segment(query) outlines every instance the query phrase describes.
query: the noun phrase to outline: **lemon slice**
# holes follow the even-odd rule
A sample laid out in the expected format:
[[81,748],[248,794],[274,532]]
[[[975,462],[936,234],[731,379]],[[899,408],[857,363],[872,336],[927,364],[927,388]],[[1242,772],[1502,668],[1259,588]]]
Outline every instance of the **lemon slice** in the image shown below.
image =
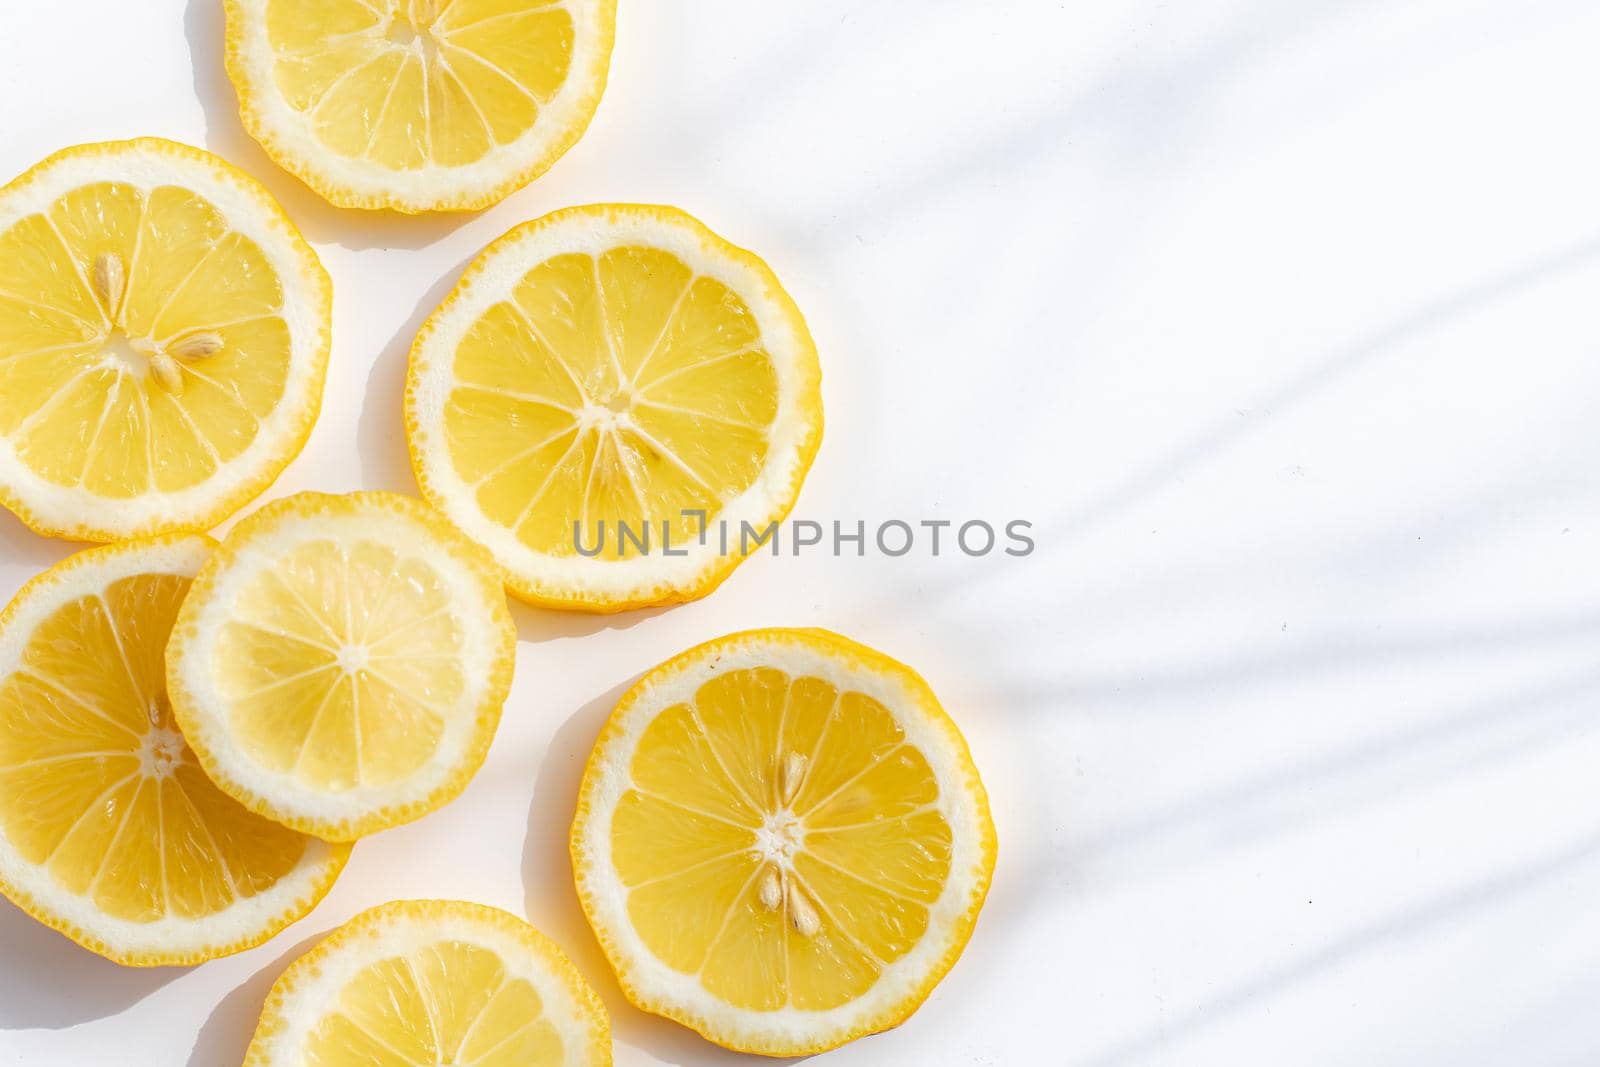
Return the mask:
[[332,288],[317,258],[268,193],[244,173],[200,150],[155,138],[64,149],[0,190],[0,500],[38,532],[93,541],[208,529],[259,494],[301,449],[317,416],[328,354]]
[[272,988],[245,1060],[245,1067],[556,1067],[603,1067],[612,1063],[609,1024],[601,1002],[561,951],[530,925],[504,911],[457,901],[397,901],[361,913],[292,964]]
[[727,1048],[773,1055],[809,1055],[907,1019],[955,962],[969,938],[991,879],[996,845],[986,795],[963,738],[919,675],[878,653],[826,631],[770,629],[734,634],[692,649],[647,673],[624,695],[595,746],[584,775],[570,842],[578,892],[586,913],[629,998],[641,1008],[673,1018]]
[[244,126],[275,160],[337,206],[414,212],[479,209],[496,202],[542,173],[576,142],[592,118],[604,88],[614,33],[615,0],[227,0],[226,67],[239,95]]
[[221,788],[253,811],[328,840],[348,840],[419,817],[454,798],[482,765],[511,683],[515,633],[497,573],[487,558],[421,502],[389,492],[338,496],[304,493],[268,505],[240,522],[201,572],[174,625],[168,657],[168,683],[178,721],[203,766]]
[[516,228],[490,245],[421,329],[412,349],[406,396],[407,427],[415,473],[425,496],[499,560],[515,594],[547,606],[607,612],[703,596],[761,543],[757,534],[790,511],[822,436],[820,371],[803,318],[766,265],[675,208],[598,204],[563,210]]
[[184,534],[82,551],[31,580],[0,616],[0,890],[29,914],[103,956],[124,964],[146,966],[194,963],[258,945],[311,909],[323,897],[346,862],[350,846],[327,844],[253,815],[217,789],[202,772],[175,725],[164,687],[163,654],[178,605],[212,546],[204,537]]

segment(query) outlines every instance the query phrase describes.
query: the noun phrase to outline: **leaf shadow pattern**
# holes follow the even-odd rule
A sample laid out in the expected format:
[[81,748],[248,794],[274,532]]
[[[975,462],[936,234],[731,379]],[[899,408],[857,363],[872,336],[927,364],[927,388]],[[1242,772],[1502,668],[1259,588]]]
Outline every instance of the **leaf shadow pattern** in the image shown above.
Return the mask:
[[1158,1030],[1136,1036],[1078,1062],[1087,1067],[1119,1067],[1144,1060],[1158,1052],[1170,1052],[1185,1038],[1247,1010],[1260,1010],[1266,1000],[1338,966],[1402,942],[1419,939],[1447,927],[1459,929],[1473,917],[1510,899],[1534,892],[1594,863],[1600,854],[1599,831],[1541,857],[1395,911],[1317,949],[1241,983],[1175,1017],[1166,1017]]

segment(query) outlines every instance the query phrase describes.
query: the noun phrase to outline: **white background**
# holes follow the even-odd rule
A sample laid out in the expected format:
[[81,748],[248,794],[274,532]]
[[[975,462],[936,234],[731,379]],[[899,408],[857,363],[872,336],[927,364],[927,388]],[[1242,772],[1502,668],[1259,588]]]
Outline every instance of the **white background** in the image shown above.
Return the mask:
[[[277,170],[242,132],[221,66],[219,0],[8,0],[0,11],[0,172],[9,177],[66,144],[154,133],[210,147],[267,182],[321,253],[336,283],[335,347],[323,416],[306,451],[272,490],[414,489],[401,440],[400,386],[412,333],[483,244],[515,223],[572,203],[624,199],[676,203],[769,260],[808,315],[823,361],[829,428],[796,514],[812,519],[1032,519],[1040,548],[1032,557],[752,560],[708,601],[606,620],[521,609],[517,683],[488,763],[460,801],[420,822],[366,841],[326,903],[263,948],[192,970],[119,971],[0,904],[0,1064],[230,1067],[239,1061],[266,988],[290,959],[357,910],[397,896],[468,897],[525,914],[567,948],[611,1008],[621,1066],[742,1061],[625,1004],[575,904],[564,842],[582,761],[618,693],[641,671],[693,642],[748,625],[820,623],[918,665],[965,729],[991,791],[1002,851],[993,891],[966,956],[911,1022],[825,1057],[832,1064],[1591,1064],[1600,1059],[1600,433],[1600,11],[1591,0],[1211,0],[1053,3],[623,0],[610,88],[588,135],[546,177],[474,218],[375,218],[334,210]],[[70,550],[0,516],[0,598]]]

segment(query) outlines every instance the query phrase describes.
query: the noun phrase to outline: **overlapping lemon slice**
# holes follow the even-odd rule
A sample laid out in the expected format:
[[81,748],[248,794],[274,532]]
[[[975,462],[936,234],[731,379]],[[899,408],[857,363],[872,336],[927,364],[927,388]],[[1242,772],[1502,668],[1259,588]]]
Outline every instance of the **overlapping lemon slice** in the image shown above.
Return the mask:
[[303,446],[316,416],[328,357],[331,285],[315,255],[262,186],[215,156],[172,142],[146,139],[72,147],[49,158],[0,190],[0,500],[40,533],[106,541],[158,532],[203,530],[215,525],[266,487]]
[[329,840],[348,840],[419,817],[456,797],[484,760],[511,683],[515,632],[498,574],[488,558],[422,502],[395,494],[371,492],[339,496],[305,493],[273,502],[240,522],[198,576],[174,626],[167,658],[169,687],[179,723],[211,778],[249,809]]
[[970,936],[993,873],[995,841],[986,795],[963,739],[920,676],[877,652],[825,631],[772,629],[734,634],[694,648],[649,672],[623,697],[596,744],[584,776],[570,845],[583,908],[630,999],[643,1008],[676,1019],[725,1047],[773,1055],[806,1055],[897,1024],[909,1016],[955,962]]
[[598,204],[563,210],[516,228],[489,246],[425,324],[412,349],[405,406],[413,466],[424,495],[498,559],[517,595],[542,605],[606,612],[702,597],[760,544],[763,531],[791,509],[822,436],[822,412],[817,354],[800,313],[767,266],[675,208]]
[[556,946],[522,920],[497,909],[456,901],[397,901],[361,913],[291,965],[272,988],[244,1062],[247,1067],[606,1067],[612,1062],[609,1026],[602,1003]]
[[306,913],[327,891],[347,860],[350,846],[326,844],[251,813],[216,788],[200,768],[175,725],[165,691],[163,654],[178,605],[212,546],[201,536],[180,536],[128,542],[81,552],[29,582],[0,616],[0,890],[30,914],[105,957],[130,965],[188,964],[252,947]]
[[543,172],[575,142],[589,123],[604,88],[614,32],[615,0],[227,0],[227,69],[239,95],[244,125],[277,162],[338,206],[416,211],[476,209],[492,204]]

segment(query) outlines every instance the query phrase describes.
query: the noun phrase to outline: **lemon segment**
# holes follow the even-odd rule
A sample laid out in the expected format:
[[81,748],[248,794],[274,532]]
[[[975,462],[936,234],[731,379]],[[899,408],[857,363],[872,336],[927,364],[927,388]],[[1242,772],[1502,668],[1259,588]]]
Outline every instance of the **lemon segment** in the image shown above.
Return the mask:
[[363,493],[340,497],[304,493],[270,505],[241,522],[200,577],[175,627],[168,670],[178,716],[217,783],[253,810],[328,839],[348,839],[418,817],[458,794],[484,758],[510,684],[515,633],[497,575],[484,555],[419,502],[393,494]]
[[371,1067],[436,1067],[604,1067],[612,1063],[609,1024],[600,1001],[560,950],[525,922],[497,909],[453,901],[398,901],[363,912],[290,966],[271,989],[244,1067]]
[[174,720],[166,692],[163,655],[174,617],[212,544],[201,537],[182,536],[130,542],[79,553],[29,583],[0,617],[0,889],[27,912],[91,949],[121,963],[144,966],[198,962],[256,945],[305,913],[325,894],[347,859],[350,846],[326,844],[253,814],[220,791],[200,769]]
[[240,97],[244,125],[277,162],[338,206],[405,211],[470,210],[490,205],[543,172],[583,134],[604,88],[614,32],[615,0],[227,0],[227,69]]
[[500,560],[517,595],[542,605],[609,612],[698,597],[713,589],[752,549],[741,537],[743,522],[759,530],[788,513],[820,441],[822,418],[817,356],[802,317],[766,265],[673,208],[600,204],[560,211],[509,232],[484,252],[421,330],[412,351],[406,401],[413,465],[425,496]]
[[263,188],[218,158],[173,142],[145,139],[65,149],[0,191],[0,500],[41,533],[96,540],[210,528],[265,487],[303,446],[320,401],[329,343],[330,284],[314,254]]
[[900,1023],[921,1003],[965,947],[992,876],[996,846],[986,796],[964,741],[923,680],[901,664],[835,634],[809,630],[758,630],[714,640],[651,670],[623,697],[599,739],[585,771],[571,842],[578,891],[585,910],[631,1001],[684,1023],[724,1047],[773,1055],[807,1055]]

